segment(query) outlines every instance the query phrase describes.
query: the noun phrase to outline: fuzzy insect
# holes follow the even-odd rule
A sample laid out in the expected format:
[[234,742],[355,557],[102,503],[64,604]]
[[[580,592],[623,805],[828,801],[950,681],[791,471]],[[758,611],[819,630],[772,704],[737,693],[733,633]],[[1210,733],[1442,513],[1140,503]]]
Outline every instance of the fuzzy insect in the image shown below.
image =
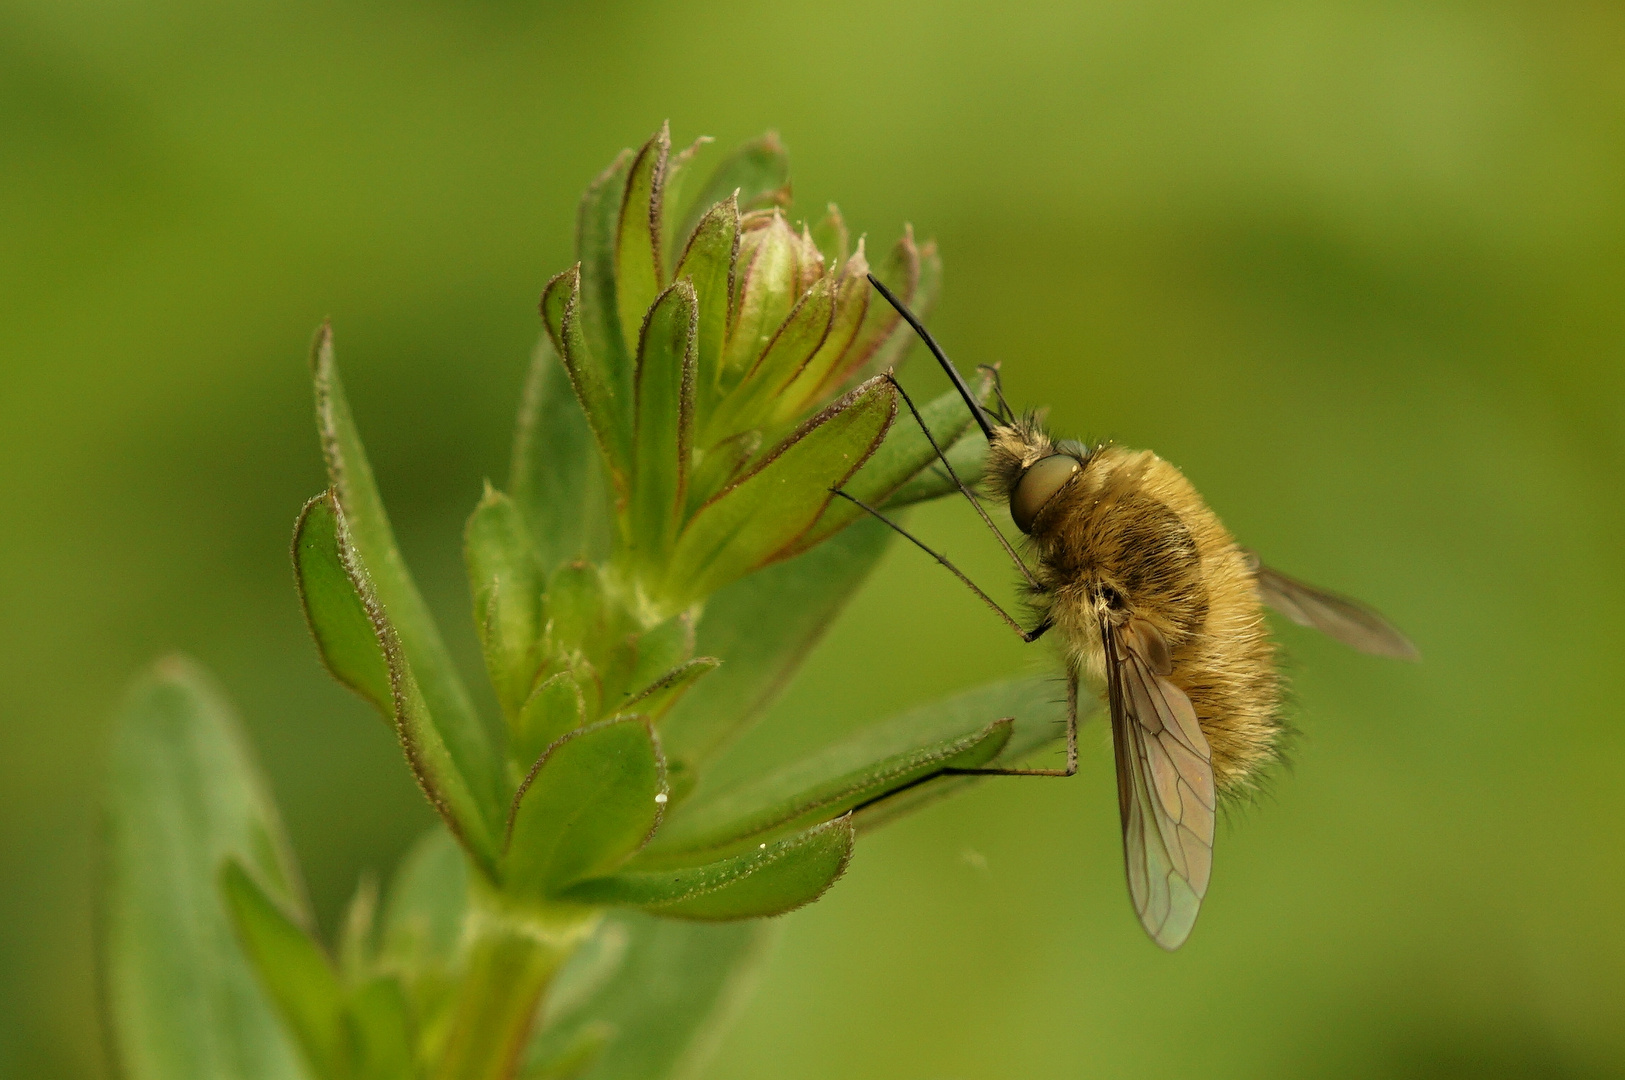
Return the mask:
[[1370,654],[1416,660],[1415,646],[1381,616],[1356,601],[1320,590],[1270,569],[1237,543],[1180,470],[1150,452],[1055,440],[1033,416],[1014,417],[999,393],[997,415],[982,407],[938,345],[902,303],[871,275],[870,281],[921,337],[956,386],[988,442],[986,493],[1007,506],[1037,565],[1029,569],[954,471],[906,394],[898,389],[950,475],[995,534],[1021,573],[1038,624],[1029,631],[937,552],[874,509],[843,493],[945,565],[1028,643],[1054,628],[1063,640],[1069,697],[1066,768],[950,770],[960,774],[1070,776],[1077,771],[1077,697],[1080,678],[1105,689],[1111,722],[1128,885],[1133,906],[1148,935],[1165,949],[1175,949],[1187,939],[1208,888],[1218,797],[1247,791],[1280,751],[1282,690],[1263,605]]

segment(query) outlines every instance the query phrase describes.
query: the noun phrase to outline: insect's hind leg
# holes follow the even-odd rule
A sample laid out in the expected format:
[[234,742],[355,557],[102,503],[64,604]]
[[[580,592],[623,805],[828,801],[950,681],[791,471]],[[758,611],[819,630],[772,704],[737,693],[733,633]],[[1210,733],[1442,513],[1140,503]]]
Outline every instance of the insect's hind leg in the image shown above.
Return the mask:
[[1067,763],[1065,769],[973,768],[962,769],[946,768],[926,775],[853,807],[854,813],[879,804],[938,778],[949,776],[1023,776],[1068,777],[1078,772],[1078,678],[1068,676],[1068,701],[1066,727],[1066,745]]

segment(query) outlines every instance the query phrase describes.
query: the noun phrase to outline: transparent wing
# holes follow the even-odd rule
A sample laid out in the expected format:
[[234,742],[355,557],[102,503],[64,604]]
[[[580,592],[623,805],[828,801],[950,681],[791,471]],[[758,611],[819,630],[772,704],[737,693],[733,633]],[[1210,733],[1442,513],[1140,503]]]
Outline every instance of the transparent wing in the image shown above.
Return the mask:
[[1246,552],[1254,566],[1261,599],[1273,609],[1297,624],[1315,629],[1353,648],[1369,654],[1405,660],[1419,660],[1419,652],[1406,636],[1374,610],[1353,599],[1316,588],[1262,564],[1254,553]]
[[1154,668],[1152,657],[1166,649],[1147,648],[1145,627],[1113,628],[1103,616],[1100,626],[1106,653],[1108,688],[1127,876],[1132,903],[1148,935],[1164,949],[1176,949],[1186,940],[1196,918],[1210,878],[1215,820],[1215,795],[1210,750],[1188,696]]

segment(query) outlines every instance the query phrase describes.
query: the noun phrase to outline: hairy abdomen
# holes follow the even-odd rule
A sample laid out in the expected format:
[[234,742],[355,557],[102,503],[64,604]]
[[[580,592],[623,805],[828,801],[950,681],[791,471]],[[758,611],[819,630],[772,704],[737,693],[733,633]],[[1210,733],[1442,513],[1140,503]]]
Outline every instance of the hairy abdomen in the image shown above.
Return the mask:
[[1149,453],[1103,446],[1090,462],[1066,521],[1056,521],[1042,562],[1050,574],[1051,613],[1071,644],[1073,669],[1085,668],[1098,683],[1104,675],[1098,621],[1103,604],[1114,623],[1137,617],[1154,625],[1171,645],[1172,681],[1189,696],[1211,748],[1216,787],[1225,794],[1246,791],[1277,754],[1281,690],[1275,655],[1252,573],[1228,531],[1174,466]]

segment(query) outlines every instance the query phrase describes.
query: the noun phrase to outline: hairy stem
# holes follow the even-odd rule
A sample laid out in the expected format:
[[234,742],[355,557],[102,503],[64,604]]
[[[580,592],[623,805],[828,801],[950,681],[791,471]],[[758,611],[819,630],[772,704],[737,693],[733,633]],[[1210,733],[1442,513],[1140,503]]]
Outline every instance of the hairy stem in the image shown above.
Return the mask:
[[572,913],[546,918],[503,906],[496,896],[476,887],[476,908],[472,912],[467,962],[448,1030],[450,1034],[432,1074],[435,1080],[509,1080],[514,1077],[546,991],[553,977],[597,922],[597,913]]

